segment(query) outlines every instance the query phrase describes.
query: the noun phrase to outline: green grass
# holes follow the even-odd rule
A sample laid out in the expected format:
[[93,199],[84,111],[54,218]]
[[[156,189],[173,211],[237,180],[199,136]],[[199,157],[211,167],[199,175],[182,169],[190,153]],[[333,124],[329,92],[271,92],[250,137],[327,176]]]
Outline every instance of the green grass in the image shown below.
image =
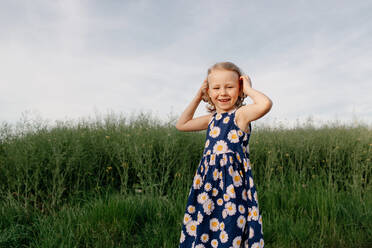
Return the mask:
[[[99,121],[76,123],[61,122],[53,127],[38,123],[31,125],[27,123],[14,127],[5,123],[0,126],[0,247],[177,247],[188,193],[203,150],[205,131],[188,133],[177,131],[172,123],[162,124],[142,114],[133,120],[112,117]],[[317,128],[308,125],[294,129],[272,128],[253,128],[250,144],[251,160],[254,180],[257,187],[265,241],[265,247],[372,247],[372,190],[371,175],[372,133],[370,127],[363,125],[352,127],[337,125],[330,125]]]
[[56,216],[50,216],[41,220],[36,228],[40,230],[38,239],[33,242],[31,246],[36,247],[55,247],[60,245],[64,247],[171,247],[174,239],[178,239],[178,233],[173,231],[175,225],[177,227],[177,218],[178,214],[175,207],[170,200],[164,197],[148,196],[143,195],[139,196],[134,195],[125,197],[121,195],[111,195],[110,198],[94,200],[82,207],[76,208],[71,207],[59,212]]

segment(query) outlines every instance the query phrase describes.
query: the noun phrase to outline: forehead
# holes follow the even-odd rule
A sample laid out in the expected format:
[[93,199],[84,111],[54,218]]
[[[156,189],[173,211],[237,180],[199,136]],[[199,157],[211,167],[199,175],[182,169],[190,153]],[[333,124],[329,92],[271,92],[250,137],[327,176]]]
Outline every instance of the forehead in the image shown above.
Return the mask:
[[224,70],[216,69],[218,70],[212,70],[210,74],[208,76],[208,82],[213,83],[211,84],[222,83],[226,83],[230,82],[232,83],[237,82],[239,78],[238,74],[234,71]]

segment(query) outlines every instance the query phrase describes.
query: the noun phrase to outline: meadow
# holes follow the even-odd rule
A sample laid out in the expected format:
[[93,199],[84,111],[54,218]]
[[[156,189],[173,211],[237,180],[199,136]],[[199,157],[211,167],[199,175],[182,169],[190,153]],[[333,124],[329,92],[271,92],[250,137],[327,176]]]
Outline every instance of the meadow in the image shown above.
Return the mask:
[[[140,113],[135,119],[117,118],[113,116],[94,121],[81,121],[77,123],[59,122],[53,127],[39,123],[22,123],[16,126],[4,123],[0,125],[0,247],[178,247],[182,222],[188,194],[193,178],[204,148],[205,132],[180,132],[174,127],[174,123],[160,123]],[[257,127],[253,124],[250,146],[253,177],[257,188],[263,223],[265,246],[277,248],[286,247],[372,247],[372,128],[365,125],[349,126],[334,124],[316,128],[310,125],[288,129],[281,128]]]

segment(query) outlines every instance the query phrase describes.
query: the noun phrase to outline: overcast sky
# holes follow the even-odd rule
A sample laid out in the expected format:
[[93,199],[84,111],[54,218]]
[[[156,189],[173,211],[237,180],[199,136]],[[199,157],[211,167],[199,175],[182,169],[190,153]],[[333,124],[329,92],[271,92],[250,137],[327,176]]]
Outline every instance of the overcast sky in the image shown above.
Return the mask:
[[[266,123],[280,122],[291,123],[311,117],[316,121],[322,122],[337,120],[348,122],[357,120],[372,124],[372,17],[372,1],[319,0],[313,1],[288,0],[278,1],[87,1],[68,0],[58,1],[36,0],[30,1],[0,0],[0,122],[16,123],[25,112],[51,121],[73,119],[107,113],[127,115],[144,111],[166,122],[170,115],[179,116],[194,96],[205,78],[208,67],[219,61],[232,61],[252,78],[253,87],[269,96],[274,101],[273,109],[259,122]],[[196,112],[194,117],[207,114],[203,101]]]

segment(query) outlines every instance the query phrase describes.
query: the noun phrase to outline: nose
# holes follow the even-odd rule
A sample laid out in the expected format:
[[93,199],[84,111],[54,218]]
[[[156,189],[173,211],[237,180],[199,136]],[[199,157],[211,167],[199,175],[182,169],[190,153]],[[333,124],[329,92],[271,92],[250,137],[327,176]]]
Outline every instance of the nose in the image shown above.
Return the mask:
[[223,95],[227,94],[226,93],[226,90],[223,86],[222,88],[221,86],[220,91],[219,93]]

